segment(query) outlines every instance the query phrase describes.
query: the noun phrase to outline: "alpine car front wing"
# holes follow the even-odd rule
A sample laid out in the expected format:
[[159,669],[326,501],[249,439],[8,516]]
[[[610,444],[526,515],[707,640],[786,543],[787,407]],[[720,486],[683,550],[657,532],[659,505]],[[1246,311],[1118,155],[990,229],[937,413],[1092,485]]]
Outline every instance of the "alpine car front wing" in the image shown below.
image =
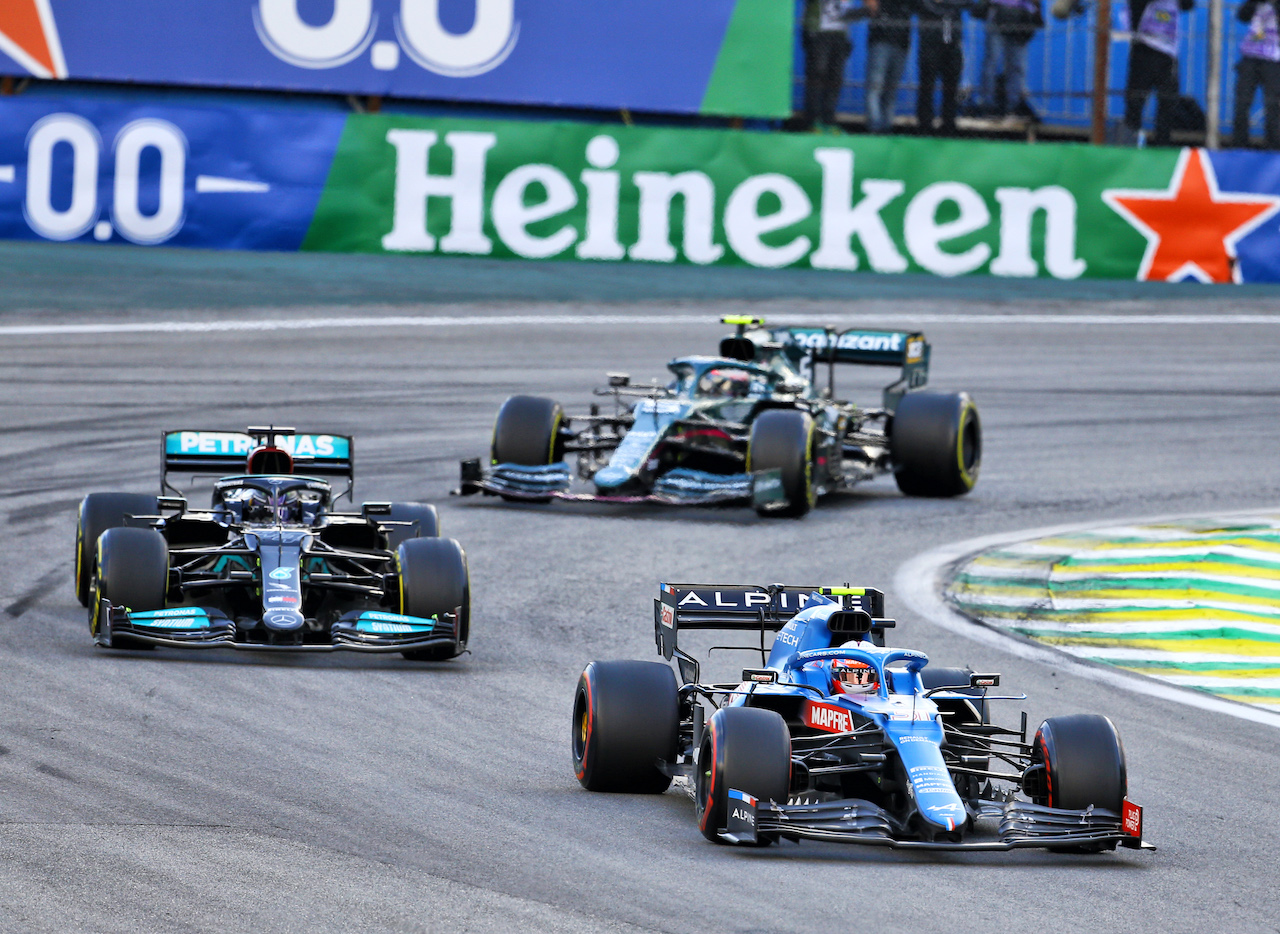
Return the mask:
[[763,802],[736,789],[730,789],[726,825],[720,832],[721,838],[730,843],[755,844],[760,834],[773,834],[792,839],[805,839],[912,849],[979,851],[1004,851],[1030,847],[1061,848],[1124,847],[1154,851],[1154,845],[1143,841],[1141,808],[1125,799],[1122,813],[1092,807],[1081,810],[1057,809],[1020,801],[982,803],[976,815],[977,820],[992,819],[998,821],[994,839],[904,839],[905,826],[891,814],[869,801],[855,799],[779,804],[771,801]]

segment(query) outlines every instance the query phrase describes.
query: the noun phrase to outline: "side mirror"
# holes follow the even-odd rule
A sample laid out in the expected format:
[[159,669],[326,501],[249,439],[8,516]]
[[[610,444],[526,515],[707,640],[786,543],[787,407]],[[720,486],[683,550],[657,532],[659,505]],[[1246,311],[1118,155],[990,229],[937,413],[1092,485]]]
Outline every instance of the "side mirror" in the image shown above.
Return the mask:
[[622,388],[630,385],[630,378],[629,374],[623,373],[607,373],[608,385],[612,388]]
[[969,679],[971,688],[990,688],[999,686],[1000,682],[1000,674],[996,673],[971,673]]

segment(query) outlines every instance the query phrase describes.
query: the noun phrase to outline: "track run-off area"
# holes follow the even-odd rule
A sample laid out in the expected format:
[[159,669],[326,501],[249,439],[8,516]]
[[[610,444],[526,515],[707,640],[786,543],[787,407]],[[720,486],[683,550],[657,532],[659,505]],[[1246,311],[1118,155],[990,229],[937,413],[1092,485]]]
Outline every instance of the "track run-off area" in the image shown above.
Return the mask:
[[[894,931],[1072,929],[1171,932],[1280,930],[1275,807],[1280,750],[1275,711],[1145,675],[1165,649],[1142,641],[1140,659],[1085,639],[1057,648],[960,617],[942,590],[977,585],[1052,609],[1067,592],[1103,610],[1126,540],[1158,539],[1123,570],[1150,582],[1195,574],[1168,544],[1260,534],[1280,512],[1280,323],[1275,291],[1104,283],[1014,283],[820,274],[342,256],[261,256],[136,249],[0,244],[1,526],[7,531],[0,620],[0,931],[805,931],[845,924]],[[1002,672],[1002,689],[1029,697],[993,706],[997,723],[1092,711],[1112,718],[1125,742],[1131,798],[1143,805],[1152,853],[908,853],[811,843],[745,851],[706,843],[683,796],[594,795],[579,788],[570,767],[569,716],[576,677],[589,659],[655,658],[651,606],[660,580],[861,584],[886,590],[892,643],[924,650],[938,663]],[[409,663],[397,657],[94,649],[71,583],[76,504],[88,491],[157,491],[160,431],[272,423],[355,436],[356,500],[425,500],[439,505],[443,532],[467,548],[474,591],[472,652],[450,663]],[[450,498],[461,459],[485,453],[497,406],[518,391],[549,396],[580,413],[611,370],[647,383],[675,355],[712,352],[729,313],[762,314],[772,322],[923,328],[932,344],[931,386],[971,392],[982,416],[986,449],[977,488],[959,500],[905,499],[887,477],[822,503],[803,520],[760,520],[750,510],[505,504],[490,497]],[[874,405],[889,371],[838,373],[839,393]],[[1270,579],[1238,549],[1268,549],[1215,540],[1195,546],[1252,570],[1225,575]],[[1021,574],[1046,538],[1074,563]],[[1052,643],[1068,620],[1047,613],[1015,624]],[[743,658],[715,653],[710,677],[733,671]],[[1030,598],[1033,581],[1052,584],[1049,604]]]

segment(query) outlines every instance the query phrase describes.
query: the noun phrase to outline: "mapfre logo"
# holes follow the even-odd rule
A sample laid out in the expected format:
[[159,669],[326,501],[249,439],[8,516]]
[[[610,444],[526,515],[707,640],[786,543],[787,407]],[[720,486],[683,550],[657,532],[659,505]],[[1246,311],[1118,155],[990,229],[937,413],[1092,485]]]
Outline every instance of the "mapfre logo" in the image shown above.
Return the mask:
[[852,715],[841,707],[815,702],[808,702],[805,707],[804,714],[804,722],[812,728],[835,733],[851,732],[853,728]]
[[397,11],[389,18],[396,38],[374,41],[379,32],[380,19],[373,0],[333,0],[332,13],[326,23],[312,24],[299,14],[299,0],[258,0],[253,9],[254,24],[261,42],[276,57],[299,68],[327,69],[349,64],[368,52],[373,69],[392,72],[401,65],[401,52],[423,69],[448,77],[462,78],[479,75],[497,68],[510,54],[518,40],[519,24],[515,17],[514,0],[474,0],[474,13],[469,30],[461,33],[450,32],[440,20],[439,0],[399,0]]

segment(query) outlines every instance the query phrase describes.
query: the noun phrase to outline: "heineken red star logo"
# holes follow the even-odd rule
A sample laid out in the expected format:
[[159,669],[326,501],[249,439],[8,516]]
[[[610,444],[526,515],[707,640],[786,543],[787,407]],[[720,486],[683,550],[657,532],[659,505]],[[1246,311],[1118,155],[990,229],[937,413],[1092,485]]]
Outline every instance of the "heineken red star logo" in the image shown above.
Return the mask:
[[67,71],[62,49],[49,0],[0,0],[0,51],[39,78],[66,78]]
[[1137,276],[1139,280],[1179,281],[1191,276],[1205,282],[1240,282],[1235,244],[1274,214],[1280,206],[1280,198],[1250,193],[1221,192],[1207,150],[1184,148],[1181,153],[1167,190],[1106,189],[1102,195],[1104,201],[1147,238],[1148,244]]

